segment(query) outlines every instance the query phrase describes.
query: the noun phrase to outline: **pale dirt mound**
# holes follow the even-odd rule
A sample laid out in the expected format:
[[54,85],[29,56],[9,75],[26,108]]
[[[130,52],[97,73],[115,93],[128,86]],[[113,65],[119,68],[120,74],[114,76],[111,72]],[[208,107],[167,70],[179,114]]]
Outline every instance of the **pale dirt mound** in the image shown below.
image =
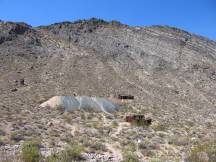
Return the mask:
[[53,108],[58,106],[60,102],[61,98],[60,96],[55,96],[51,98],[47,101],[41,104],[40,107],[52,107]]
[[98,112],[102,111],[103,112],[110,113],[116,111],[120,106],[120,104],[115,103],[109,99],[104,97],[97,97],[79,96],[54,96],[47,101],[41,104],[40,107],[49,107],[53,108],[62,107],[65,111],[69,111],[78,110],[76,109],[91,111]]

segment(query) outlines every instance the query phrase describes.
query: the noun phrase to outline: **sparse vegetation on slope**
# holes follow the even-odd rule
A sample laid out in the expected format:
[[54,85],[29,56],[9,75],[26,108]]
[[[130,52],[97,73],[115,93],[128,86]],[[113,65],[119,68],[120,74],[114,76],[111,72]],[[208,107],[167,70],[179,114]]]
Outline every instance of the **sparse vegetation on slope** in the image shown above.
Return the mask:
[[23,161],[26,162],[39,162],[41,160],[42,156],[40,152],[40,142],[37,141],[39,140],[31,140],[33,141],[28,141],[24,142],[23,146],[22,147],[22,152],[21,156]]
[[214,140],[209,142],[200,143],[196,146],[191,149],[188,159],[191,162],[215,162],[216,160],[216,141]]
[[[123,154],[125,147],[140,161],[150,160],[173,161],[182,161],[193,146],[207,139],[214,139],[216,135],[216,113],[215,108],[216,82],[216,42],[175,28],[159,26],[147,27],[132,27],[123,25],[116,21],[108,22],[98,19],[82,20],[74,23],[68,22],[59,23],[44,27],[35,28],[22,23],[0,22],[0,126],[0,156],[0,161],[7,160],[12,157],[11,161],[22,158],[18,155],[22,150],[22,143],[36,137],[41,137],[41,148],[34,146],[31,155],[37,159],[42,156],[43,160],[48,156],[52,156],[48,160],[58,159],[53,154],[60,156],[65,154],[70,159],[77,157],[81,154],[85,161],[95,160],[102,161],[124,161]],[[73,95],[104,96],[123,94],[130,94],[135,97],[134,101],[127,104],[121,109],[110,115],[102,113],[75,111],[71,113],[64,112],[62,108],[42,108],[38,106],[53,96]],[[152,124],[146,127],[139,123],[135,126],[125,122],[125,115],[142,114],[153,119]],[[86,151],[67,148],[71,140],[78,141]],[[213,151],[206,150],[200,155],[213,159]],[[196,150],[191,152],[190,158],[196,158]]]

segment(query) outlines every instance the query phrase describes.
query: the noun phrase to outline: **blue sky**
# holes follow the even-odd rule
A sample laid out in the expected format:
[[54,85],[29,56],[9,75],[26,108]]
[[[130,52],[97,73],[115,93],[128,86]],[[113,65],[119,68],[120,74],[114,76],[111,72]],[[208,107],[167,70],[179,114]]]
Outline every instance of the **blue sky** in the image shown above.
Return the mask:
[[216,0],[0,0],[0,19],[11,21],[23,21],[33,26],[44,25],[68,20],[69,21],[73,21],[79,19],[95,17],[107,20],[117,20],[129,25],[136,26],[163,25],[167,25],[177,27],[201,35],[208,37],[211,39],[216,40]]

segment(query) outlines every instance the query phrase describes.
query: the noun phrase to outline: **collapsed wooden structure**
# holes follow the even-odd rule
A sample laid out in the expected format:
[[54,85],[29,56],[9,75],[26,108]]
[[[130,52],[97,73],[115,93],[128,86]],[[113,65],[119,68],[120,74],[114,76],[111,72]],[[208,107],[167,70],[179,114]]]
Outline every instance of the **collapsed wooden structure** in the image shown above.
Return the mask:
[[152,119],[148,118],[144,118],[146,117],[143,115],[128,115],[130,116],[126,116],[125,121],[131,123],[139,123],[141,125],[150,125],[152,123]]
[[130,95],[120,95],[119,93],[118,98],[118,99],[129,100],[134,100],[134,96]]

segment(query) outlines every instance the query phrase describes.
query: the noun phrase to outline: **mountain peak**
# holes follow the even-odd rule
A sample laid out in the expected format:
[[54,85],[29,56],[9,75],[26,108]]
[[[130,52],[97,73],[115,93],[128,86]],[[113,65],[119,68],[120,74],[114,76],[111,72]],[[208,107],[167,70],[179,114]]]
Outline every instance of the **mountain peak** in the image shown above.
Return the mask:
[[96,18],[89,18],[91,19],[86,19],[78,20],[71,22],[72,21],[67,21],[56,23],[46,26],[39,26],[38,28],[48,29],[53,28],[71,28],[75,27],[82,28],[91,28],[90,30],[98,28],[104,26],[127,26],[118,21],[113,20],[111,21],[106,21],[102,19]]

